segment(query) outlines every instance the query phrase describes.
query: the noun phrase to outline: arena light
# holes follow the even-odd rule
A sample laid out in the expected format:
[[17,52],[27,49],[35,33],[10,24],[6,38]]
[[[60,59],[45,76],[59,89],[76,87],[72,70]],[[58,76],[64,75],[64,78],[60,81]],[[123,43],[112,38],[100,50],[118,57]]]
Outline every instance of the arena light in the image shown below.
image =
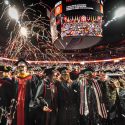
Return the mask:
[[27,29],[25,27],[21,27],[20,32],[21,35],[27,37]]
[[79,64],[83,65],[85,64],[85,63],[84,61]]
[[125,7],[120,7],[120,8],[116,10],[115,15],[113,19],[119,18],[124,16],[125,14]]
[[7,0],[6,0],[3,2],[7,5],[9,5],[9,1]]
[[8,12],[9,16],[13,19],[17,21],[19,20],[19,17],[17,9],[15,7],[11,7],[10,5]]
[[113,19],[108,21],[107,22],[104,26],[107,27],[110,23],[114,21]]
[[115,59],[114,62],[115,63],[120,62],[120,60],[119,59]]
[[115,13],[113,18],[110,20],[106,22],[104,26],[106,27],[111,23],[121,17],[125,16],[125,7],[119,7],[121,8],[117,9]]

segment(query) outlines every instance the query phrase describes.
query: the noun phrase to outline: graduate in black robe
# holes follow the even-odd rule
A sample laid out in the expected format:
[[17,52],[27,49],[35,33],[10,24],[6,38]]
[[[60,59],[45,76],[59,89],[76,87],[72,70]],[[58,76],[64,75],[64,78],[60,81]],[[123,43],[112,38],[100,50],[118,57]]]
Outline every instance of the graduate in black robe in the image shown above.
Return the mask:
[[[1,66],[0,69],[1,70],[3,75],[1,79],[0,80],[0,108],[1,106],[0,111],[0,125],[7,125],[8,119],[9,121],[9,116],[8,116],[10,112],[10,108],[13,95],[13,82],[10,75],[11,75],[9,67]],[[2,110],[4,111],[2,114]],[[6,115],[5,113],[6,111]]]
[[60,84],[58,84],[58,90],[57,88],[58,94],[58,125],[79,125],[79,86],[77,82],[73,82],[70,78],[70,76],[68,72],[66,71],[68,70],[63,70],[61,74],[62,76],[62,80]]
[[[29,125],[40,125],[44,123],[44,119],[43,110],[48,104],[47,103],[43,97],[44,85],[44,78],[37,74],[33,74],[32,78],[31,89],[30,91],[32,98],[30,101],[29,108]],[[47,108],[46,109],[47,111]]]
[[125,121],[125,90],[121,84],[119,80],[119,76],[115,75],[114,76],[110,76],[110,82],[109,87],[110,91],[109,96],[110,94],[109,98],[110,102],[110,107],[109,114],[108,125],[124,125]]
[[[24,60],[19,60],[17,63],[17,68],[18,72],[17,77],[15,81],[15,88],[14,92],[15,92],[14,96],[17,101],[17,109],[15,117],[15,120],[13,122],[14,125],[32,125],[36,124],[37,125],[41,125],[40,122],[37,121],[36,117],[33,118],[32,116],[33,112],[39,111],[40,112],[41,112],[43,108],[46,104],[43,99],[43,98],[39,96],[38,97],[39,93],[38,94],[37,93],[38,89],[41,85],[41,81],[35,76],[29,75],[29,73],[27,71],[27,62]],[[36,93],[37,95],[37,97],[36,98]]]
[[[43,97],[47,103],[49,105],[43,109],[43,114],[44,120],[43,124],[46,125],[57,125],[57,107],[58,109],[57,104],[57,84],[59,84],[59,79],[60,75],[59,71],[55,70],[55,68],[49,68],[44,70],[46,71],[44,72],[46,76],[45,80],[44,78],[44,83],[43,90],[41,90]],[[48,109],[45,108],[49,107],[48,108]]]
[[80,82],[80,125],[97,125],[97,124],[101,125],[105,125],[107,123],[102,119],[106,119],[107,117],[107,113],[103,98],[102,98],[103,96],[100,85],[99,84],[97,80],[93,78],[92,74],[93,72],[94,71],[90,68],[82,70],[81,74],[85,75],[81,78],[79,82]]

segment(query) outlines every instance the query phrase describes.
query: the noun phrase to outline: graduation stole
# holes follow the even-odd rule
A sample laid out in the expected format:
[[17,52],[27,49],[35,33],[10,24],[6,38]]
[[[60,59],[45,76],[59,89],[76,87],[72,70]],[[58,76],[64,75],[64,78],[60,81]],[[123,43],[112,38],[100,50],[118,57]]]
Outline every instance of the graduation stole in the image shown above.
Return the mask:
[[88,84],[86,78],[84,77],[79,81],[80,83],[80,114],[83,115],[87,116],[89,113],[88,103],[87,96],[87,92],[86,88],[87,90],[86,85]]
[[22,73],[18,74],[18,77],[21,78],[25,78],[30,75],[28,74],[30,73],[23,73],[21,74]]
[[4,84],[4,80],[0,79],[0,87]]
[[44,97],[46,97],[46,91],[47,87],[46,82],[50,82],[49,86],[51,91],[51,96],[53,92],[54,94],[55,92],[55,87],[54,83],[52,83],[49,81],[44,81]]
[[107,113],[105,105],[102,101],[102,93],[101,89],[97,80],[93,79],[93,83],[92,86],[93,86],[96,98],[97,106],[98,112],[101,117],[106,119],[107,117]]
[[[57,96],[57,89],[54,84],[55,83],[50,83],[50,87],[49,85],[50,88],[52,101],[54,101],[54,96]],[[43,94],[44,98],[46,97],[47,90],[46,92],[47,87],[46,82],[48,81],[43,81],[44,91],[43,92],[44,96]],[[45,100],[45,102],[47,105],[48,107],[48,104]]]

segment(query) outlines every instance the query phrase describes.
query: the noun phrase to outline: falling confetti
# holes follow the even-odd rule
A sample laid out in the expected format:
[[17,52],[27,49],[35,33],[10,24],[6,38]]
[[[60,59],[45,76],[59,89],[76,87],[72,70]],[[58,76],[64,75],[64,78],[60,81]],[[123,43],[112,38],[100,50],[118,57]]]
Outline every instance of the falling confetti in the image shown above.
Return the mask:
[[[6,58],[13,59],[24,58],[27,60],[41,61],[42,60],[52,61],[67,60],[63,55],[59,49],[57,49],[51,41],[51,34],[47,27],[49,27],[49,25],[50,21],[48,20],[43,16],[42,17],[42,12],[38,9],[39,10],[33,9],[38,7],[36,6],[40,6],[37,8],[42,8],[47,9],[47,5],[43,4],[45,3],[40,2],[40,3],[33,4],[28,6],[25,10],[18,15],[16,11],[11,7],[14,7],[10,5],[5,7],[5,8],[0,18],[1,20],[5,14],[9,11],[7,10],[10,9],[15,12],[17,16],[16,17],[11,14],[13,13],[10,13],[11,17],[7,17],[7,21],[6,28],[9,28],[10,24],[15,17],[15,24],[12,31],[11,31],[9,39],[7,42],[5,49],[5,50],[3,53],[3,57]],[[0,4],[4,4],[5,3],[0,3]]]

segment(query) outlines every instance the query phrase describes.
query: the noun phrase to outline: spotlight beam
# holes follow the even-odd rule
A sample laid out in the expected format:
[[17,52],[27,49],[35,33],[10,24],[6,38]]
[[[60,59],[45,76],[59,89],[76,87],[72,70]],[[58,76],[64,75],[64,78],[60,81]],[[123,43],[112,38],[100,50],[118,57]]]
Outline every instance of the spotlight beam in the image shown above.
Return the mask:
[[125,16],[125,7],[119,7],[121,8],[117,9],[114,16],[111,20],[107,21],[107,24],[106,22],[104,26],[106,27],[113,22],[118,19],[124,16]]

